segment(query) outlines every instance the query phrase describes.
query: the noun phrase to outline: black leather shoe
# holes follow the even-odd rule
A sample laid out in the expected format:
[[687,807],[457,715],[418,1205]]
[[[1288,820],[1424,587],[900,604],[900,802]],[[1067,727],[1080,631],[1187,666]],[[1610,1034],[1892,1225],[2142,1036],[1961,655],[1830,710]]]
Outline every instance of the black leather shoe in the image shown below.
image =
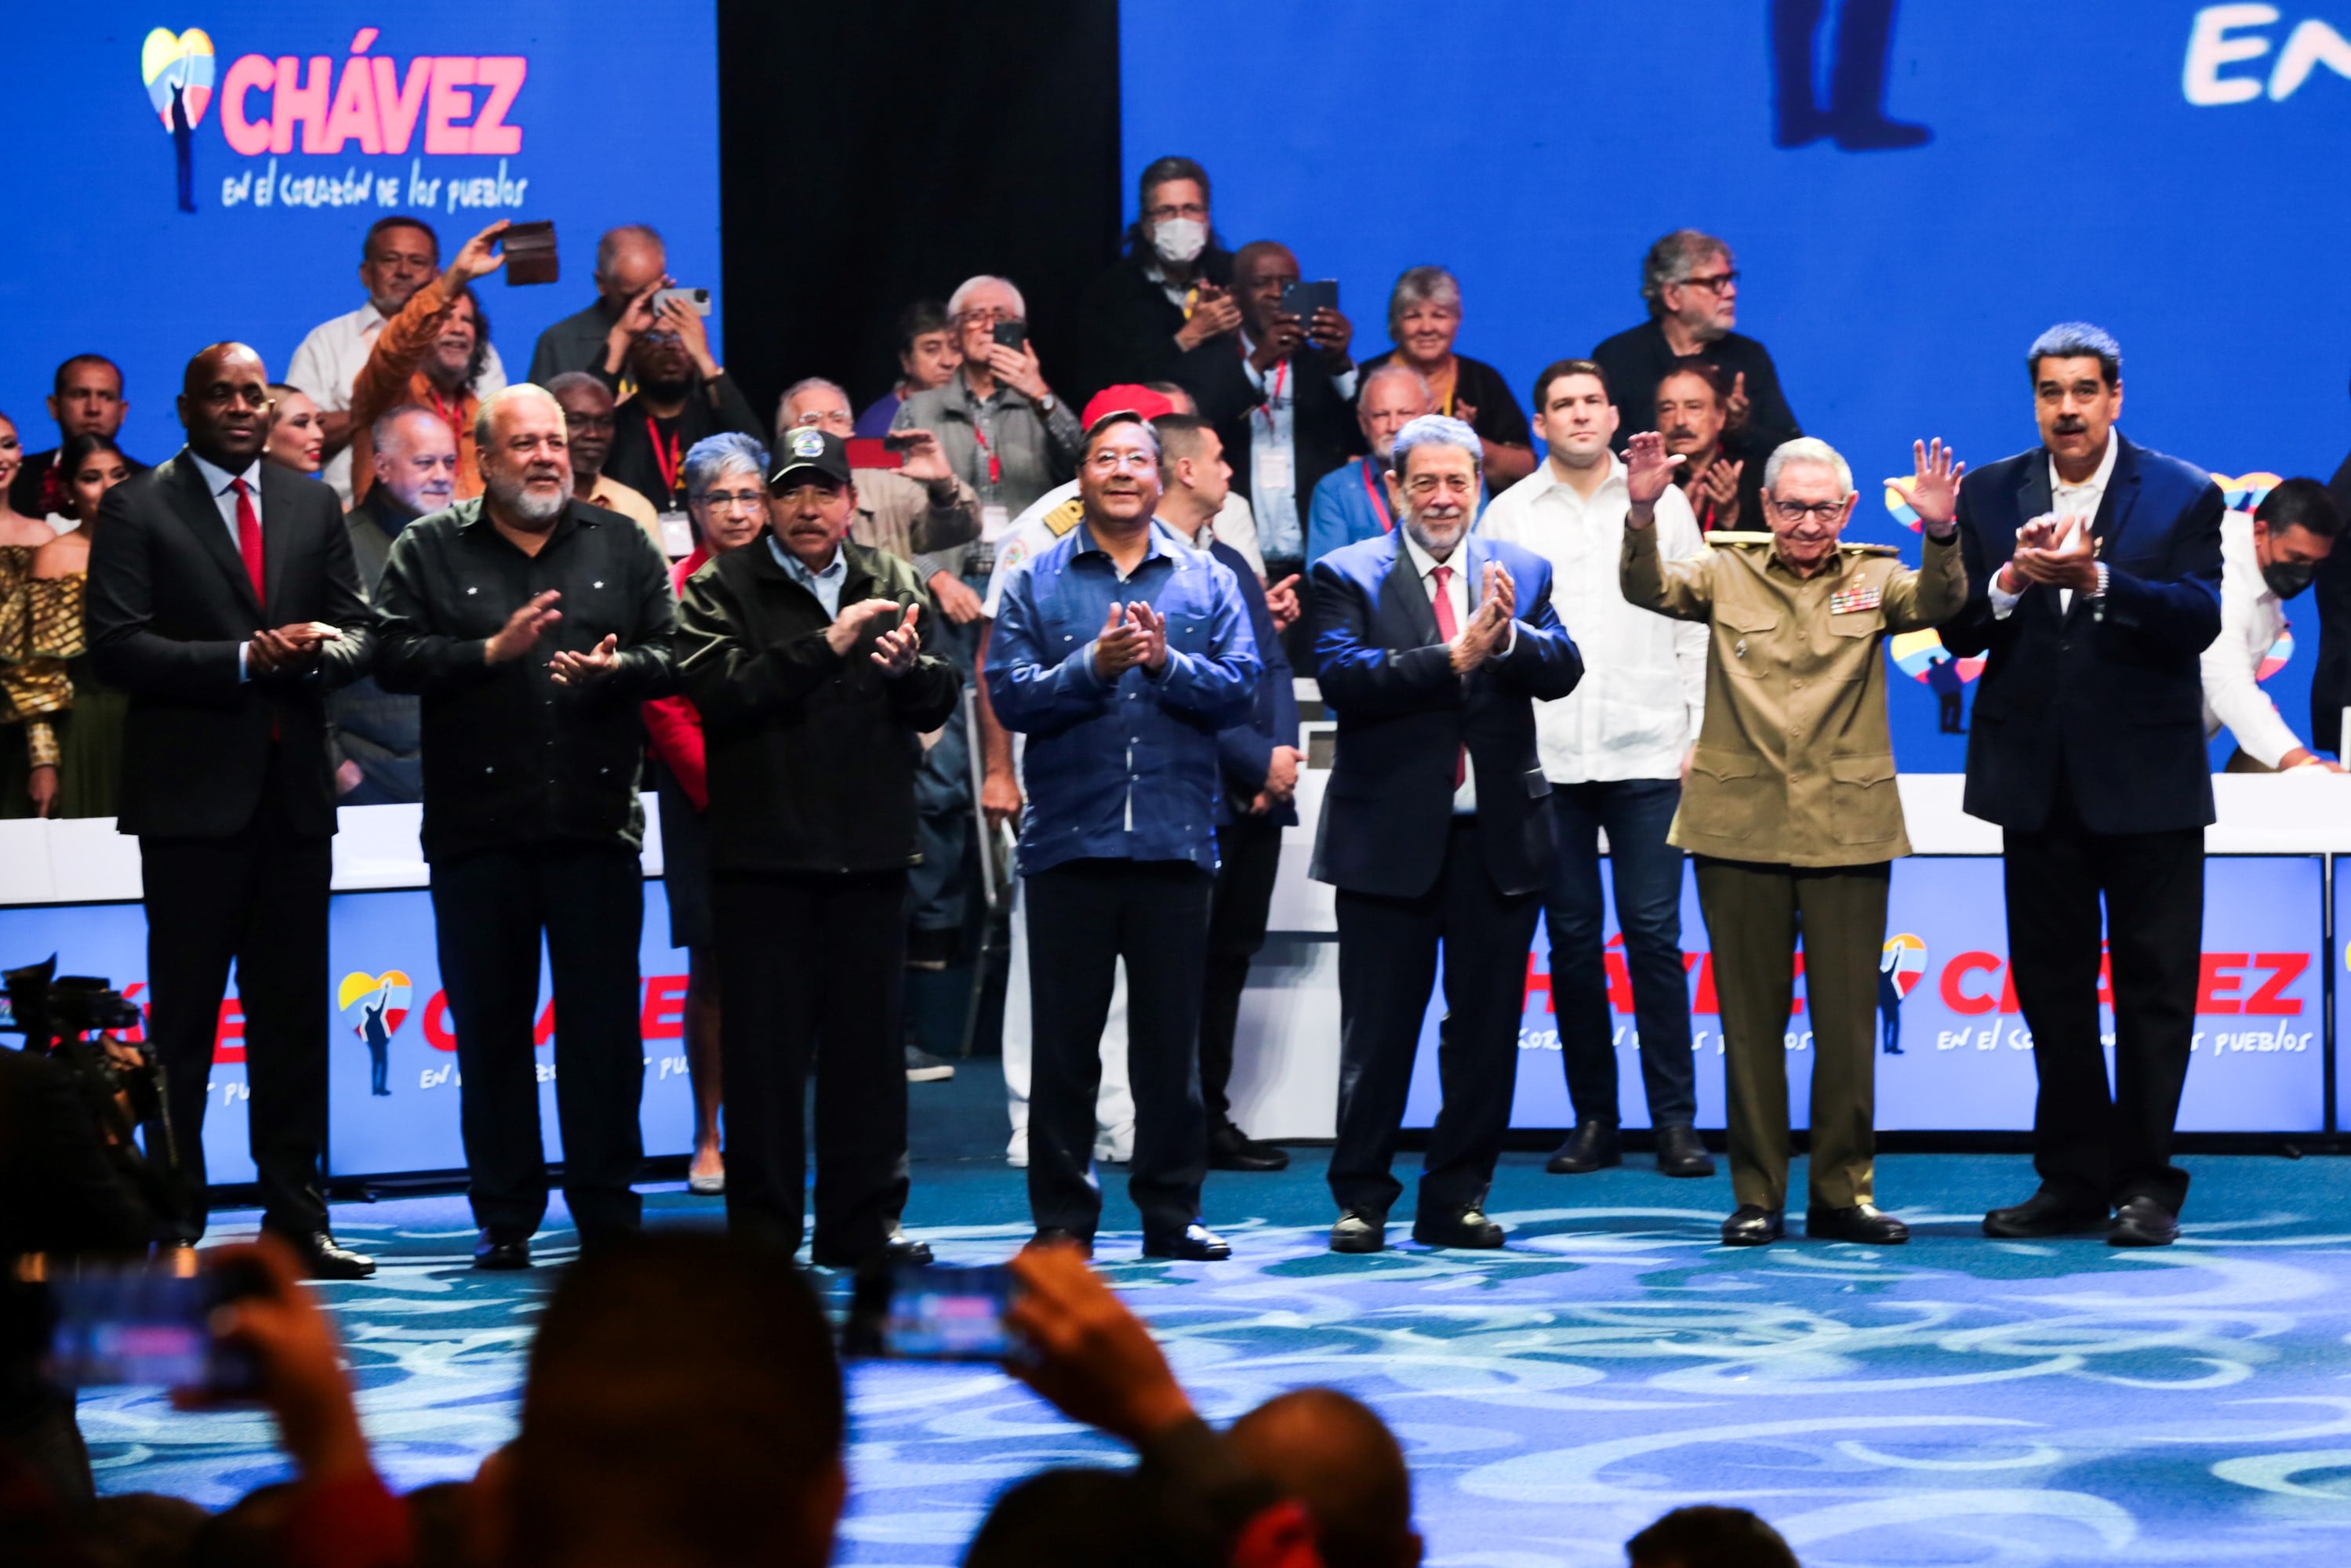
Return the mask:
[[1029,1242],[1024,1245],[1023,1250],[1050,1247],[1076,1247],[1083,1257],[1091,1260],[1093,1250],[1092,1239],[1061,1227],[1040,1227]]
[[2043,1187],[2022,1204],[1989,1211],[1982,1224],[1986,1235],[2004,1239],[2030,1239],[2093,1232],[2105,1228],[2109,1218],[2103,1205],[2088,1206],[2069,1201]]
[[1667,1124],[1657,1129],[1656,1158],[1658,1172],[1671,1177],[1712,1177],[1716,1173],[1716,1165],[1695,1129],[1687,1124]]
[[1384,1250],[1385,1226],[1384,1220],[1375,1219],[1353,1210],[1347,1210],[1342,1214],[1330,1233],[1329,1249],[1333,1252],[1352,1254],[1367,1254]]
[[1231,1258],[1231,1246],[1196,1220],[1179,1233],[1155,1235],[1146,1231],[1143,1246],[1144,1257],[1197,1261],[1222,1261]]
[[897,1266],[919,1266],[931,1264],[935,1260],[932,1251],[926,1243],[909,1236],[901,1228],[893,1227],[883,1245],[867,1254],[853,1255],[831,1249],[811,1248],[811,1261],[814,1266],[831,1268],[856,1268],[871,1262]]
[[1809,1238],[1871,1245],[1903,1245],[1910,1238],[1906,1223],[1877,1209],[1873,1204],[1865,1202],[1846,1207],[1808,1207],[1805,1230]]
[[323,1230],[303,1234],[280,1233],[297,1253],[303,1279],[324,1281],[351,1281],[371,1276],[377,1269],[374,1260],[338,1245],[330,1234]]
[[1286,1169],[1290,1162],[1287,1152],[1272,1145],[1250,1139],[1237,1126],[1227,1121],[1211,1133],[1208,1142],[1208,1165],[1211,1169],[1249,1172],[1268,1172]]
[[1550,1174],[1587,1174],[1604,1167],[1621,1166],[1622,1155],[1618,1129],[1596,1121],[1581,1121],[1544,1166]]
[[487,1270],[507,1271],[527,1269],[531,1266],[530,1245],[528,1239],[503,1241],[495,1239],[487,1229],[478,1232],[474,1250],[474,1267]]
[[1722,1243],[1727,1246],[1746,1247],[1764,1245],[1781,1239],[1784,1234],[1783,1210],[1764,1208],[1755,1205],[1743,1205],[1723,1222],[1721,1228]]
[[1450,1216],[1423,1216],[1416,1218],[1412,1232],[1414,1240],[1428,1247],[1445,1249],[1490,1249],[1502,1248],[1505,1239],[1505,1229],[1474,1207]]
[[2178,1239],[2179,1229],[2177,1218],[2152,1197],[2139,1197],[2128,1199],[2118,1208],[2106,1239],[2110,1246],[2124,1247],[2168,1246]]

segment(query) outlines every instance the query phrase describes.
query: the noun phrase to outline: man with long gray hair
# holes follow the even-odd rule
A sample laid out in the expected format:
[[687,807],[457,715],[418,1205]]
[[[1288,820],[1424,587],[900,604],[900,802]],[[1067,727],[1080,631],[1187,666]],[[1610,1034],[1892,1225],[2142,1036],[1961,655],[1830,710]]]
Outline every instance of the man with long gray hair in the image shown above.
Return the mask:
[[542,935],[552,978],[566,1198],[584,1247],[637,1228],[641,1201],[631,1187],[643,1156],[638,1115],[643,1080],[638,956],[643,915],[639,702],[671,690],[674,605],[665,561],[639,526],[574,497],[563,407],[543,388],[523,383],[486,400],[475,423],[485,494],[411,523],[393,544],[376,601],[382,628],[375,674],[385,690],[421,695],[424,791],[422,844],[430,867],[441,972],[456,1042],[478,1268],[522,1269],[548,1202],[534,1042]]
[[1726,426],[1742,447],[1763,456],[1802,434],[1780,385],[1771,356],[1761,342],[1735,331],[1740,276],[1727,241],[1697,230],[1682,228],[1659,238],[1644,257],[1641,290],[1650,319],[1601,342],[1591,355],[1602,367],[1621,421],[1613,445],[1621,455],[1634,434],[1653,429],[1658,386],[1673,370],[1701,362],[1713,363],[1729,382]]

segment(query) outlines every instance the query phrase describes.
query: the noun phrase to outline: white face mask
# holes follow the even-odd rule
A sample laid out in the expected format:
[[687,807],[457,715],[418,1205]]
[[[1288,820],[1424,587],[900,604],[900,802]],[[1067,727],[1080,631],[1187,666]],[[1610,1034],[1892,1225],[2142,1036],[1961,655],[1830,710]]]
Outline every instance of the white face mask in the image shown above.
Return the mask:
[[1159,222],[1154,226],[1153,244],[1158,255],[1167,262],[1179,265],[1187,264],[1200,255],[1206,245],[1207,231],[1205,223],[1188,218],[1175,218]]

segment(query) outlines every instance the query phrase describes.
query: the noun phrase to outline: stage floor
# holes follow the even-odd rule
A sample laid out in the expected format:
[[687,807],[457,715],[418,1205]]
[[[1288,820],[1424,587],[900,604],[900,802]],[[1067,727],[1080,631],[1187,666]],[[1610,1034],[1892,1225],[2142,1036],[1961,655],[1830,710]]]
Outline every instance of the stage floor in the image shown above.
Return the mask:
[[[1738,1502],[1772,1520],[1812,1568],[1835,1564],[2185,1564],[2328,1560],[2351,1535],[2351,1174],[2335,1159],[2197,1156],[2184,1242],[2169,1250],[2118,1251],[2092,1239],[1995,1244],[1979,1233],[1980,1211],[2031,1189],[2021,1156],[1890,1155],[1879,1163],[1879,1198],[1917,1231],[1905,1249],[1791,1242],[1740,1252],[1715,1244],[1729,1182],[1661,1179],[1645,1161],[1580,1179],[1546,1176],[1540,1155],[1506,1155],[1489,1207],[1513,1232],[1502,1253],[1431,1253],[1408,1244],[1367,1260],[1328,1255],[1322,1151],[1301,1151],[1288,1174],[1211,1176],[1207,1217],[1237,1248],[1228,1265],[1164,1265],[1136,1259],[1136,1219],[1114,1170],[1099,1255],[1103,1269],[1153,1325],[1204,1414],[1220,1420],[1301,1384],[1341,1385],[1382,1410],[1410,1454],[1433,1564],[1622,1564],[1621,1542],[1660,1511],[1688,1501]],[[337,1232],[383,1260],[373,1281],[326,1290],[340,1316],[381,1466],[401,1488],[465,1476],[510,1430],[533,1316],[569,1249],[559,1204],[530,1274],[478,1275],[465,1266],[473,1231],[460,1197],[338,1206]],[[1043,1465],[1118,1460],[1116,1445],[1066,1423],[1017,1385],[988,1369],[867,1364],[852,1368],[852,1498],[840,1562],[948,1565],[1004,1484]],[[973,1064],[953,1086],[914,1086],[917,1161],[909,1224],[948,1262],[998,1260],[1028,1234],[1021,1175],[1002,1166],[990,1064]],[[80,1416],[107,1491],[167,1490],[217,1506],[285,1472],[260,1416],[176,1414],[152,1391],[101,1391],[83,1399]],[[721,1205],[665,1187],[648,1197],[652,1224],[715,1218]],[[215,1239],[250,1232],[250,1213],[220,1217]]]

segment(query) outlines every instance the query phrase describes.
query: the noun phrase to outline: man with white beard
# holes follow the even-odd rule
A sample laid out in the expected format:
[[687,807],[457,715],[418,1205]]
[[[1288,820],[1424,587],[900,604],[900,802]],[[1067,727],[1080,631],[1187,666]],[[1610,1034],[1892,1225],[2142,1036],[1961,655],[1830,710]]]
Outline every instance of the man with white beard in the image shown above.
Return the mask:
[[585,1249],[637,1228],[641,1203],[631,1185],[643,1156],[638,1118],[643,1082],[638,956],[643,914],[638,703],[673,689],[674,602],[665,559],[636,523],[574,497],[563,408],[545,390],[525,383],[484,402],[475,429],[486,494],[410,523],[394,541],[376,600],[382,632],[375,674],[383,689],[422,696],[423,846],[430,869],[441,972],[456,1042],[478,1268],[522,1269],[548,1203],[534,1041],[542,933],[562,1030],[555,1041],[567,1202]]

